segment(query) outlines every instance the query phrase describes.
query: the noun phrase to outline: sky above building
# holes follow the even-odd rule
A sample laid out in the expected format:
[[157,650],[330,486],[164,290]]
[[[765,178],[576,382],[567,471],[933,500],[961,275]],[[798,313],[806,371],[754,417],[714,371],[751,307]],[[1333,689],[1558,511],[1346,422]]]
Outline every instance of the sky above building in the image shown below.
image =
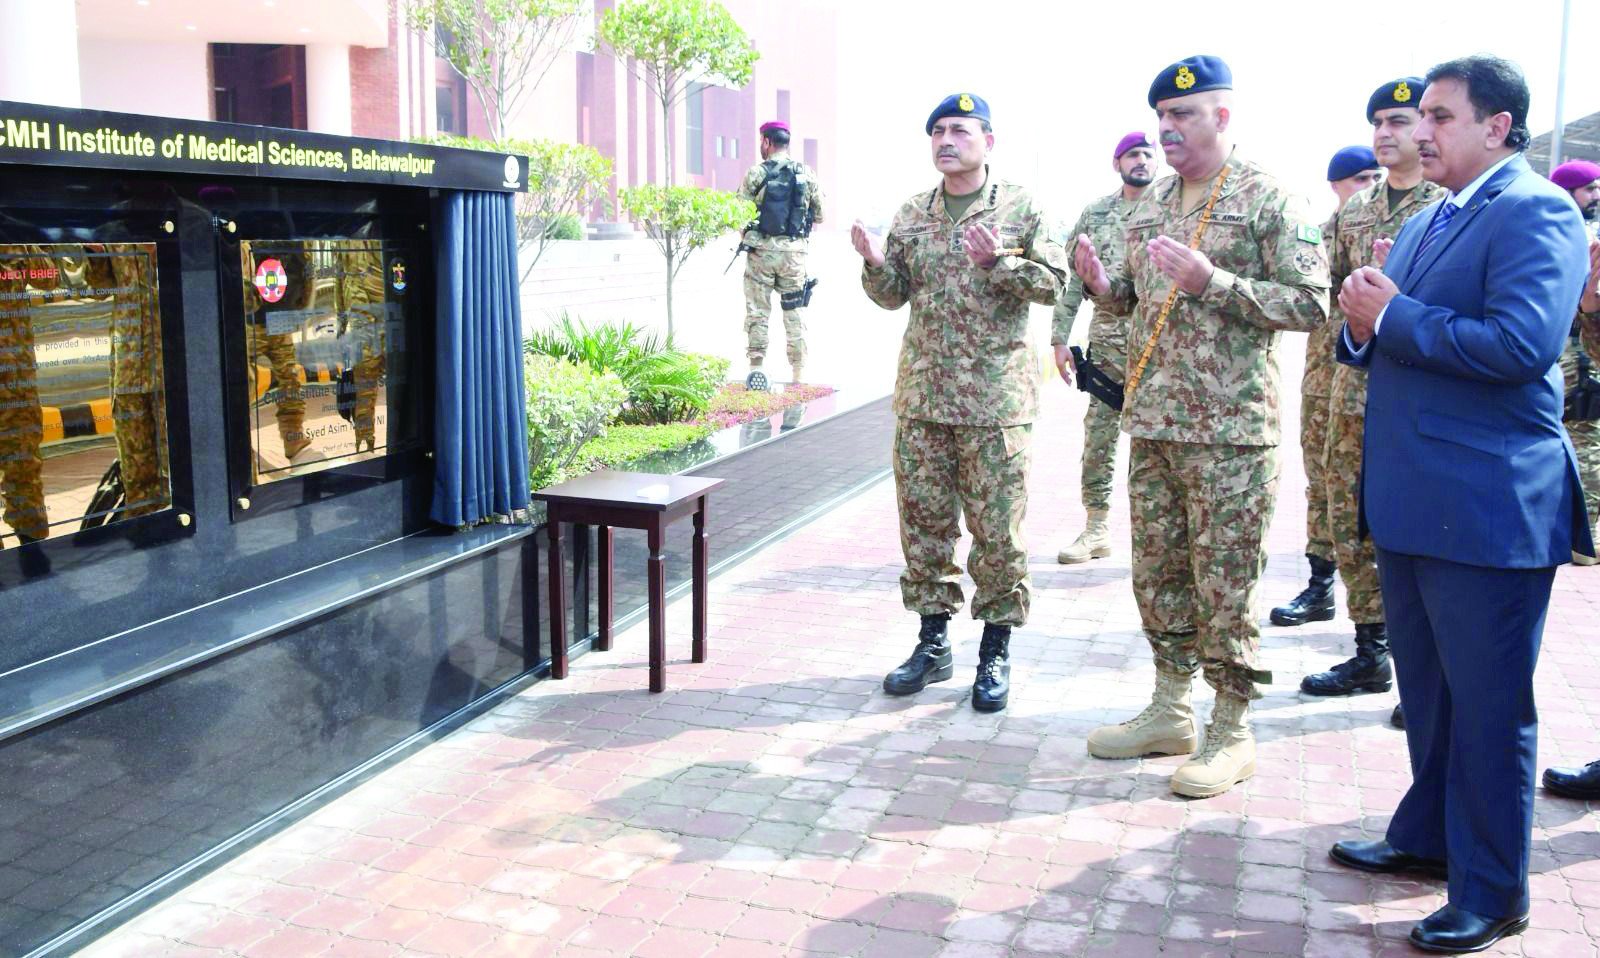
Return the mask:
[[[1154,135],[1154,117],[1145,100],[1150,82],[1161,66],[1200,53],[1222,56],[1234,69],[1236,108],[1232,131],[1238,147],[1308,199],[1318,217],[1332,213],[1334,198],[1325,181],[1326,162],[1340,146],[1372,142],[1364,114],[1366,100],[1377,84],[1464,54],[1488,52],[1514,60],[1526,71],[1532,92],[1530,127],[1537,136],[1555,123],[1561,6],[1559,0],[1457,0],[1437,4],[1356,5],[1296,4],[1273,0],[1098,2],[1027,0],[983,4],[946,0],[804,0],[832,5],[839,12],[839,168],[822,174],[830,188],[835,226],[855,218],[887,224],[901,201],[937,182],[923,128],[930,109],[949,92],[971,91],[990,100],[997,138],[991,165],[998,175],[1028,185],[1060,216],[1070,219],[1084,203],[1117,187],[1109,153],[1122,134],[1139,128]],[[1567,122],[1600,110],[1600,1],[1574,0],[1565,110]]]

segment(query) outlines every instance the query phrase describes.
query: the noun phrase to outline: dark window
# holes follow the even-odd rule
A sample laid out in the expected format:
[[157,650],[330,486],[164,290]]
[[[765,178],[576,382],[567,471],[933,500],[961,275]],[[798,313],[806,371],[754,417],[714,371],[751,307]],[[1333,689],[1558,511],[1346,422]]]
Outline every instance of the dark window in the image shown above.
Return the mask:
[[307,129],[305,47],[295,45],[239,44],[210,44],[215,120],[293,129]]
[[790,121],[791,103],[791,91],[781,89],[777,91],[777,120],[787,123]]

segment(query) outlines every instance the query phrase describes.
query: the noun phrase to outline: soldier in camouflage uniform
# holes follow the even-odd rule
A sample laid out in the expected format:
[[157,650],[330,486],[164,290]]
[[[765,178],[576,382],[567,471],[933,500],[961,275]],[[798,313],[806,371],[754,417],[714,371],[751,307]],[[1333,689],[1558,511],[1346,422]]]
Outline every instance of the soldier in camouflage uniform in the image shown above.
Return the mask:
[[1128,216],[1126,261],[1116,274],[1108,274],[1089,237],[1077,237],[1073,263],[1094,301],[1134,310],[1122,427],[1132,438],[1129,474],[1135,595],[1158,669],[1152,704],[1129,722],[1097,728],[1088,738],[1089,753],[1104,758],[1190,753],[1199,743],[1189,696],[1192,674],[1200,668],[1217,696],[1201,750],[1172,776],[1171,789],[1190,798],[1220,794],[1254,773],[1255,746],[1245,716],[1258,684],[1271,678],[1257,667],[1258,630],[1253,609],[1278,480],[1279,376],[1274,354],[1282,330],[1309,332],[1327,321],[1329,276],[1319,229],[1308,221],[1302,204],[1261,168],[1233,152],[1226,133],[1231,117],[1231,73],[1220,59],[1204,56],[1173,63],[1158,75],[1147,98],[1157,113],[1166,160],[1178,173],[1153,184]]
[[[1088,515],[1085,531],[1070,545],[1058,552],[1058,562],[1070,564],[1111,555],[1108,521],[1115,468],[1120,416],[1119,410],[1091,395],[1084,419],[1084,437],[1081,460],[1081,498]],[[1155,150],[1141,131],[1125,135],[1114,150],[1113,165],[1123,182],[1120,189],[1091,203],[1082,212],[1067,237],[1084,233],[1109,256],[1120,256],[1126,213],[1154,179]],[[1089,359],[1106,375],[1120,384],[1125,374],[1129,315],[1110,309],[1095,308],[1089,333]],[[1071,359],[1068,344],[1075,317],[1084,298],[1082,281],[1074,273],[1054,310],[1051,340],[1058,370],[1067,383],[1071,383]]]
[[898,212],[882,245],[857,221],[851,240],[865,261],[862,281],[869,298],[890,311],[910,302],[910,316],[900,356],[893,404],[897,424],[893,459],[906,570],[900,578],[904,605],[922,617],[916,650],[883,684],[888,694],[908,695],[953,674],[947,622],[964,601],[954,554],[963,514],[973,539],[967,566],[976,586],[971,615],[985,622],[971,704],[980,712],[1004,709],[1008,698],[1010,629],[1026,623],[1031,589],[1022,534],[1032,425],[1038,409],[1038,359],[1028,340],[1029,303],[1054,304],[1066,272],[1065,255],[1032,197],[1022,188],[990,177],[985,160],[993,144],[987,103],[973,94],[951,95],[935,109],[926,126],[942,184],[911,198]]
[[[745,272],[747,354],[752,372],[762,366],[768,345],[771,296],[775,290],[780,296],[793,382],[802,382],[805,353],[805,330],[802,310],[806,272],[806,256],[810,226],[823,220],[823,195],[814,170],[789,156],[790,131],[786,123],[774,120],[760,127],[762,163],[752,167],[743,178],[739,194],[757,204],[758,218],[744,233],[742,243],[748,251]],[[778,190],[768,190],[777,175],[786,171],[792,175],[800,195],[778,196]],[[791,201],[800,207],[789,215]]]
[[45,247],[23,247],[29,255],[0,257],[0,478],[4,501],[4,519],[11,532],[24,543],[46,538],[49,534],[42,474],[43,415],[37,388],[37,361],[31,307],[38,292],[56,289],[59,264],[48,256]]
[[157,300],[155,249],[153,244],[112,243],[87,247],[87,277],[92,290],[112,293],[110,321],[112,411],[125,504],[117,518],[131,518],[159,511],[171,505],[166,437],[159,304]]
[[[293,333],[268,333],[267,312],[279,310],[303,310],[311,306],[315,285],[309,250],[289,250],[273,253],[254,253],[242,248],[247,348],[247,368],[253,400],[265,392],[256,381],[259,374],[258,359],[265,358],[271,370],[271,387],[277,391],[275,416],[284,456],[290,462],[312,445],[304,427],[306,406],[303,393],[303,370],[298,361]],[[264,260],[279,259],[287,277],[287,292],[278,303],[269,305],[264,302],[253,284],[256,269]]]
[[[1328,516],[1324,457],[1330,413],[1329,401],[1334,373],[1334,326],[1326,325],[1309,334],[1301,390],[1300,434],[1302,459],[1307,480],[1307,557],[1312,571],[1307,587],[1286,605],[1271,609],[1270,620],[1279,626],[1297,626],[1309,621],[1330,620],[1334,614],[1333,577],[1337,561]],[[1346,147],[1334,154],[1327,172],[1328,183],[1338,199],[1337,214],[1355,194],[1383,177],[1381,169],[1370,147]],[[1325,242],[1331,242],[1333,219],[1322,227]]]
[[[1337,554],[1337,567],[1346,587],[1349,616],[1355,625],[1356,656],[1326,672],[1304,677],[1301,690],[1315,696],[1388,691],[1393,684],[1386,625],[1373,543],[1361,534],[1359,500],[1366,399],[1366,369],[1337,363],[1331,383],[1330,416],[1323,457],[1326,464],[1326,509]],[[1329,230],[1331,278],[1335,289],[1360,266],[1377,265],[1378,241],[1392,241],[1407,218],[1443,195],[1444,188],[1423,179],[1420,155],[1411,137],[1421,114],[1417,108],[1425,83],[1420,77],[1407,77],[1384,83],[1370,96],[1366,115],[1374,130],[1374,149],[1378,162],[1388,170],[1388,179],[1360,193],[1338,212]],[[1329,354],[1346,317],[1334,303],[1326,329]]]
[[[1589,519],[1600,532],[1600,420],[1568,420],[1564,423],[1577,457]],[[1552,180],[1569,191],[1584,217],[1586,226],[1595,240],[1600,242],[1600,165],[1584,161],[1570,161],[1552,171]],[[1589,308],[1591,328],[1600,322],[1600,297],[1593,297],[1580,304],[1580,313],[1574,322],[1573,334],[1560,358],[1565,390],[1570,391],[1576,386],[1580,353],[1588,357],[1591,365],[1591,376],[1600,377],[1600,332],[1584,329],[1584,310]],[[1574,552],[1573,564],[1587,566],[1596,564],[1597,559]]]
[[352,425],[355,433],[357,452],[374,450],[376,443],[376,401],[386,362],[386,273],[378,242],[351,241],[341,246],[338,255],[337,311],[345,362],[352,366],[355,391]]

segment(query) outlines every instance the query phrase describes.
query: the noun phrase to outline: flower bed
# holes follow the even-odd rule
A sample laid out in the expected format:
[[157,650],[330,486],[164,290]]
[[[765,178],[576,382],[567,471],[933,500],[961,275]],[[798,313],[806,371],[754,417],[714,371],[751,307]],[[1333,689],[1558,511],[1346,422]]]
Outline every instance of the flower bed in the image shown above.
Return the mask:
[[743,384],[732,383],[723,386],[711,401],[706,413],[697,420],[715,430],[734,427],[749,422],[774,416],[786,409],[833,393],[834,389],[828,386],[804,384],[786,387],[778,393],[748,390]]

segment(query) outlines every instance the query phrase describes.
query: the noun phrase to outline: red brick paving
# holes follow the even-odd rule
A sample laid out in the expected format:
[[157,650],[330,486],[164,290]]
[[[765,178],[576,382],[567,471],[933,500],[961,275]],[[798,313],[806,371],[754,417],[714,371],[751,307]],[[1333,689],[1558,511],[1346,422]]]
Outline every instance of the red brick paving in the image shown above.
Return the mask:
[[[669,692],[646,694],[642,627],[618,637],[615,651],[578,659],[567,682],[544,682],[350,793],[90,947],[85,955],[600,956],[667,958],[852,955],[975,958],[1300,955],[1333,958],[1409,955],[1408,927],[1442,902],[1442,885],[1354,874],[1328,862],[1325,848],[1338,837],[1380,834],[1408,776],[1403,737],[1386,726],[1392,695],[1302,701],[1297,680],[1348,655],[1348,622],[1264,631],[1264,661],[1279,679],[1252,713],[1261,747],[1256,779],[1220,798],[1192,803],[1170,795],[1165,782],[1179,759],[1103,763],[1084,754],[1084,734],[1100,722],[1134,712],[1146,701],[1153,671],[1129,590],[1126,545],[1111,559],[1065,569],[1052,559],[1081,523],[1075,460],[1084,398],[1051,385],[1038,433],[1028,527],[1036,593],[1032,621],[1016,635],[1013,703],[1003,715],[976,715],[966,703],[979,626],[956,619],[958,678],[905,701],[882,696],[879,678],[906,654],[916,623],[898,604],[899,559],[892,488],[881,484],[713,583],[711,662],[687,663],[688,606],[671,608]],[[1585,804],[1540,796],[1536,812],[1532,929],[1491,954],[1600,958],[1600,831]],[[1600,617],[1600,568],[1559,572],[1537,679],[1542,713],[1541,766],[1600,757],[1600,668],[1590,642]],[[1302,585],[1303,474],[1293,444],[1283,446],[1284,476],[1260,612]],[[1112,518],[1125,543],[1127,506],[1119,501]]]

